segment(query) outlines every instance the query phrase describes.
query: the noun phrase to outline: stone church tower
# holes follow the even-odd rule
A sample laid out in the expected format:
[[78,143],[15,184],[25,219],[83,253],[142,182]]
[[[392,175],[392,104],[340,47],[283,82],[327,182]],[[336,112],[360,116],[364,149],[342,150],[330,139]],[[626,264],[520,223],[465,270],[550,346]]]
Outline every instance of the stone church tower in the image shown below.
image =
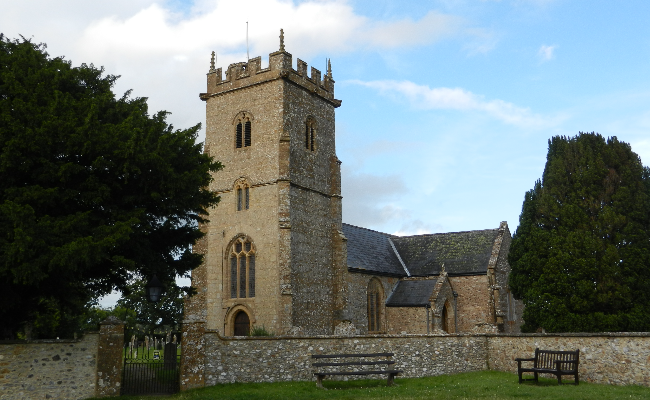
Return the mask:
[[335,151],[335,110],[342,102],[334,98],[334,84],[330,65],[324,77],[313,66],[308,76],[306,63],[298,58],[296,70],[292,68],[292,55],[285,50],[281,31],[279,51],[269,54],[269,67],[262,69],[260,57],[229,65],[224,79],[221,68],[215,69],[214,54],[207,77],[207,92],[199,95],[206,105],[206,150],[224,165],[224,169],[215,174],[210,189],[222,196],[219,205],[210,210],[209,221],[203,228],[208,235],[195,247],[205,254],[204,264],[193,272],[192,280],[199,293],[186,302],[186,322],[200,322],[207,330],[215,329],[226,335],[242,335],[253,327],[262,327],[275,333],[330,334],[342,320],[346,303],[344,286],[346,267],[344,241],[341,227],[340,164]]

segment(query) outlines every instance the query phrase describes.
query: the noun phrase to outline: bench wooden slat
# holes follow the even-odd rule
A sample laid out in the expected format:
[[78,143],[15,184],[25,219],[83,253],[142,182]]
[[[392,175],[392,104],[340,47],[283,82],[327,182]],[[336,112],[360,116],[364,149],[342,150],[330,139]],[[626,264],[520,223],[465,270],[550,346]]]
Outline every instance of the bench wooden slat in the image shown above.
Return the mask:
[[[570,375],[574,376],[574,384],[579,385],[578,369],[579,361],[579,349],[574,351],[565,351],[539,350],[539,347],[535,351],[535,358],[516,358],[515,360],[518,364],[519,383],[531,380],[538,381],[538,373],[554,374],[558,380],[558,384],[563,384],[561,379],[563,375]],[[534,379],[523,379],[522,373],[531,371],[534,375]],[[533,362],[533,368],[522,366],[522,362]]]
[[[393,356],[393,353],[366,353],[364,354],[316,354],[312,355],[312,359],[334,359],[355,358],[362,361],[348,361],[338,360],[344,362],[316,362],[312,363],[312,367],[335,367],[358,366],[379,366],[381,365],[392,366],[396,361],[389,360],[371,361],[362,359],[372,357],[385,357],[389,358]],[[362,369],[354,371],[340,371],[322,370],[313,373],[317,380],[316,385],[322,389],[322,380],[328,375],[332,376],[336,375],[341,376],[360,375],[358,376],[373,375],[387,375],[387,385],[391,387],[395,376],[403,372],[400,370],[375,370]]]
[[314,363],[311,365],[315,367],[330,366],[350,366],[355,365],[359,366],[364,365],[388,365],[395,364],[395,361],[370,361],[366,362],[353,362],[331,363]]
[[367,354],[326,354],[312,355],[312,358],[317,358],[315,359],[324,358],[335,358],[358,357],[391,357],[395,354],[391,353],[371,353]]

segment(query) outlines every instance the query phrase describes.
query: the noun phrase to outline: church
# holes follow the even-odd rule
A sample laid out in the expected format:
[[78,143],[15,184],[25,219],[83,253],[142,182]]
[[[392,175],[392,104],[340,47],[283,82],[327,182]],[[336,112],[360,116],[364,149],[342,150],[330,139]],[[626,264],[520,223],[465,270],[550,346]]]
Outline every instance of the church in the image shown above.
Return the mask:
[[281,30],[279,50],[270,54],[268,68],[261,68],[261,56],[229,65],[225,73],[215,66],[214,52],[207,76],[207,90],[199,96],[206,104],[206,136],[204,150],[224,165],[224,169],[214,174],[210,188],[222,197],[219,205],[209,210],[208,223],[201,227],[206,234],[194,248],[205,255],[203,264],[192,272],[192,284],[199,293],[185,301],[185,321],[204,321],[206,329],[219,331],[223,336],[245,336],[257,328],[279,335],[339,335],[452,333],[473,332],[519,332],[523,304],[513,298],[508,288],[509,265],[507,259],[511,238],[507,223],[486,230],[406,236],[397,236],[342,223],[341,170],[335,147],[335,110],[342,105],[334,96],[335,83],[329,62],[325,74],[297,58],[294,70],[292,55],[286,51]]

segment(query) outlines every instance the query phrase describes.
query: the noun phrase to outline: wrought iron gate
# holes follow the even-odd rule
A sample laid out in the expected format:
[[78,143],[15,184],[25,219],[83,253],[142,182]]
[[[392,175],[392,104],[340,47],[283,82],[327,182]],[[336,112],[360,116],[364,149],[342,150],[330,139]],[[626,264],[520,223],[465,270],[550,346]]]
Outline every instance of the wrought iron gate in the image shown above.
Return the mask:
[[123,354],[124,364],[121,395],[158,394],[170,394],[179,392],[180,347],[175,339],[170,339],[170,333],[165,337],[144,337],[144,340],[139,340],[133,335],[125,345]]

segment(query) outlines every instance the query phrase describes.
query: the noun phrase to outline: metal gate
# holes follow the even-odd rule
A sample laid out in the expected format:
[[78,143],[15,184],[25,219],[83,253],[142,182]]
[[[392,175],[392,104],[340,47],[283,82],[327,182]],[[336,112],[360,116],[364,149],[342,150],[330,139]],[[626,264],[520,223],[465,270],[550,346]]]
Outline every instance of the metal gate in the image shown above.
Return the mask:
[[180,346],[173,335],[169,334],[165,337],[151,337],[145,336],[142,340],[138,340],[134,334],[125,345],[123,355],[124,364],[121,395],[173,394],[179,392]]

